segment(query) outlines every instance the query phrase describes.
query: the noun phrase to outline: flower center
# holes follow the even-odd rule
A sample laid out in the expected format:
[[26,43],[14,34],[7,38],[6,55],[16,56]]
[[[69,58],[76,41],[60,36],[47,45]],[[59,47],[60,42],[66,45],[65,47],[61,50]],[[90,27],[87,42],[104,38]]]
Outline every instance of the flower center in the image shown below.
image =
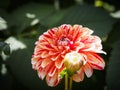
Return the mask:
[[69,39],[63,36],[64,37],[62,37],[58,40],[58,44],[64,46],[65,45],[69,45],[67,44],[71,41]]

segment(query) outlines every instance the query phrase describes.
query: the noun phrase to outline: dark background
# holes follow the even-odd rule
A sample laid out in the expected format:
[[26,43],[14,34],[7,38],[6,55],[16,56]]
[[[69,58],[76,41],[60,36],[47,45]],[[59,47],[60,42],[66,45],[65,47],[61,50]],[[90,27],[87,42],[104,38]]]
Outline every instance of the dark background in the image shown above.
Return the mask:
[[[101,55],[104,59],[106,63],[106,67],[103,71],[99,71],[95,70],[93,75],[90,79],[85,76],[84,82],[77,83],[73,82],[73,90],[120,90],[119,86],[120,84],[120,52],[119,54],[120,46],[120,13],[117,13],[119,17],[115,17],[111,16],[111,13],[116,14],[117,11],[120,10],[120,0],[0,0],[0,90],[64,90],[64,79],[61,81],[59,85],[55,87],[48,87],[44,79],[43,82],[37,75],[36,71],[32,69],[31,61],[32,53],[33,55],[34,45],[35,41],[38,39],[39,35],[46,31],[50,28],[58,26],[62,24],[80,24],[84,26],[88,27],[94,30],[94,34],[98,35],[102,40],[103,48],[107,53],[107,55]],[[54,4],[57,3],[57,6]],[[101,3],[98,2],[100,1]]]

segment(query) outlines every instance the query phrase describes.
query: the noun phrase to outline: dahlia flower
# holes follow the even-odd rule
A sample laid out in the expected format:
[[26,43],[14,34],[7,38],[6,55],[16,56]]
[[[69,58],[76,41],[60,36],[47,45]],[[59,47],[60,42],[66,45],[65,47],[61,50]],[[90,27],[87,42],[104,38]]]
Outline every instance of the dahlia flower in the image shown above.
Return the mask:
[[49,86],[56,86],[61,81],[62,77],[59,76],[63,73],[66,74],[66,69],[72,72],[71,77],[72,80],[76,82],[78,82],[83,81],[84,77],[84,73],[88,78],[92,76],[93,72],[93,69],[101,70],[104,69],[105,63],[103,59],[100,56],[101,53],[106,54],[102,49],[101,39],[97,36],[91,34],[94,32],[90,29],[81,25],[73,25],[65,24],[58,27],[59,28],[54,28],[50,29],[46,32],[41,35],[40,34],[39,40],[34,44],[36,44],[32,58],[32,65],[33,69],[37,70],[38,74],[38,75],[42,80],[46,77],[46,81]]

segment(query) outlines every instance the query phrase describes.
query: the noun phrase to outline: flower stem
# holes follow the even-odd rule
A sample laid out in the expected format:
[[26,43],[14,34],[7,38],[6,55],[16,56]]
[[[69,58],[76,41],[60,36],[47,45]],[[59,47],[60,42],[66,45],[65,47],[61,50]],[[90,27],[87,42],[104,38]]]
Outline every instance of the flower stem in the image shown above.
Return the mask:
[[65,77],[65,90],[68,90],[68,74],[66,72]]
[[70,83],[69,90],[72,90],[72,77],[70,77]]

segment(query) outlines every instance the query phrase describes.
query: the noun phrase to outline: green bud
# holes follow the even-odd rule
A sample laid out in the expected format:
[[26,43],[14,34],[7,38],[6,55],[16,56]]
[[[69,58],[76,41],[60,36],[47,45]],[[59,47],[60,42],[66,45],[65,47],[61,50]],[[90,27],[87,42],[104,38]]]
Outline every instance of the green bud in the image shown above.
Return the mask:
[[77,71],[82,67],[83,63],[83,57],[79,54],[81,53],[73,52],[69,52],[71,53],[67,53],[65,56],[64,60],[64,64],[66,68],[68,75],[71,76],[75,73],[77,72],[75,71]]

